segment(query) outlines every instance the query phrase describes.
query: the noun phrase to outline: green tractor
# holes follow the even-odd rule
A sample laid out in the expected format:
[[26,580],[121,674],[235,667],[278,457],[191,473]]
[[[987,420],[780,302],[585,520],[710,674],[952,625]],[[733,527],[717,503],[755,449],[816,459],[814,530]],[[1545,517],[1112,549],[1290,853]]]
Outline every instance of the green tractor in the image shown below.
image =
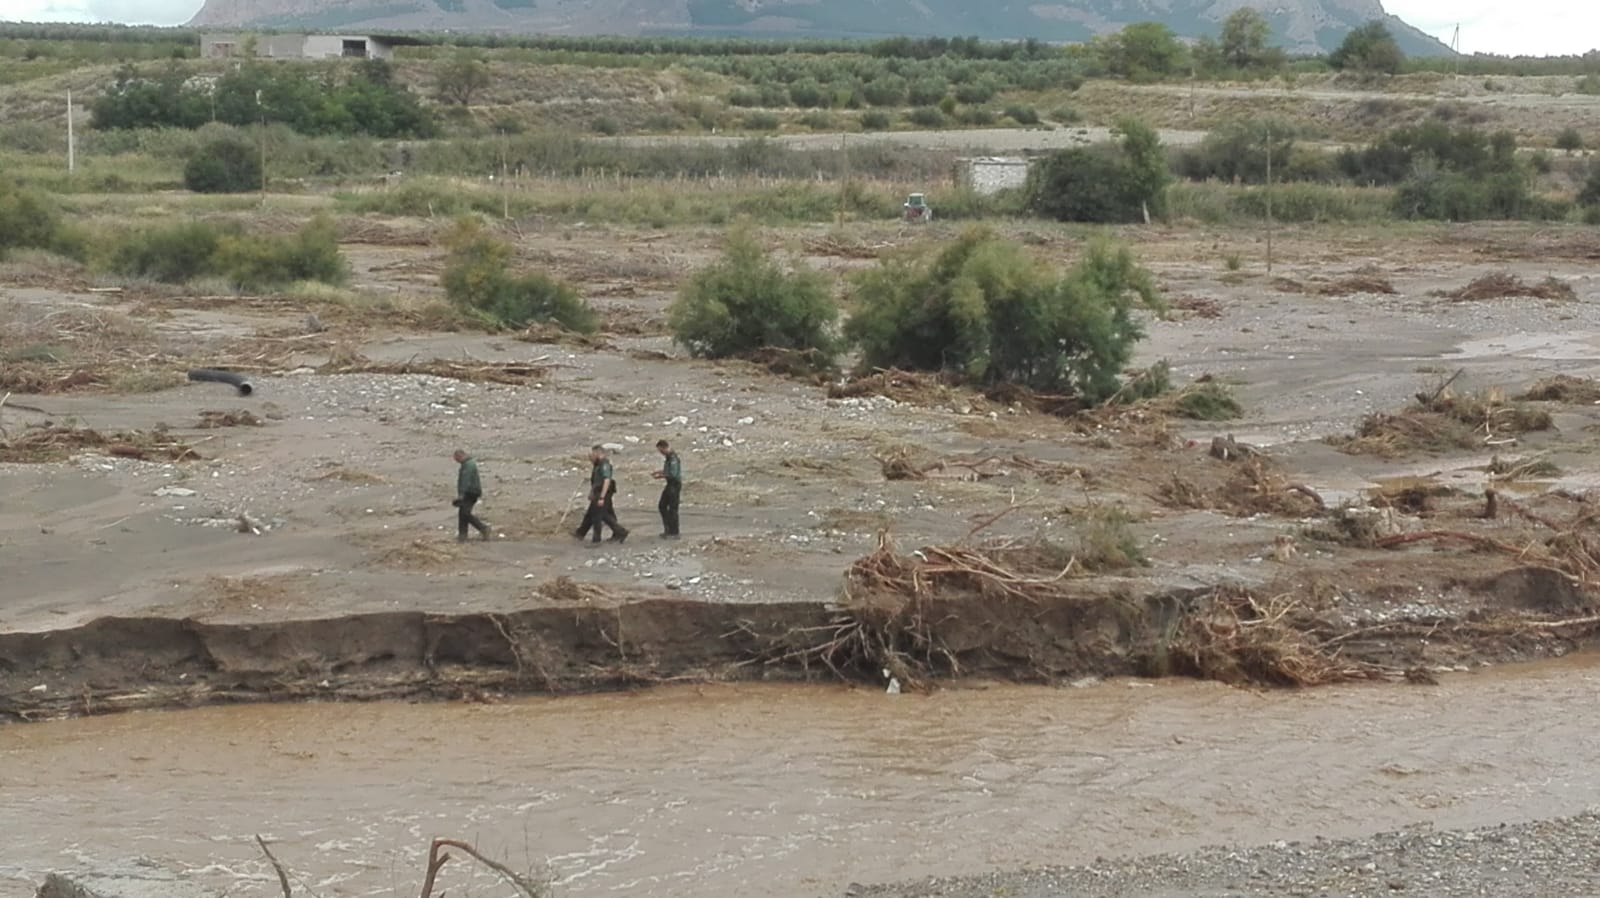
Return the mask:
[[924,194],[920,193],[912,193],[904,204],[902,212],[904,221],[922,223],[930,222],[933,218],[933,209],[927,205]]

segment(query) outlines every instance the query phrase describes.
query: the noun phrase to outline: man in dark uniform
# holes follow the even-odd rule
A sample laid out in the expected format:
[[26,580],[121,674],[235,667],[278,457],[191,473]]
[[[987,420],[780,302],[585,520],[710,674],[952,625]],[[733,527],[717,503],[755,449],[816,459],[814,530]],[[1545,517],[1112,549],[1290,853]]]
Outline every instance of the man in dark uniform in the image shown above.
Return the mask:
[[653,473],[653,479],[664,480],[664,487],[658,504],[658,508],[663,524],[662,539],[676,539],[680,538],[679,525],[679,510],[682,486],[682,477],[681,464],[678,454],[672,450],[668,441],[663,439],[656,442],[656,447],[664,458],[662,470]]
[[486,524],[473,514],[473,508],[482,496],[481,482],[476,461],[462,450],[456,449],[452,457],[458,464],[457,497],[452,504],[458,508],[458,541],[466,541],[469,526],[478,530],[482,538],[487,541],[490,537],[490,531]]
[[616,489],[612,466],[603,447],[595,444],[591,450],[590,456],[592,464],[590,483],[589,509],[574,536],[582,541],[592,527],[593,533],[592,546],[601,543],[602,527],[609,527],[612,533],[610,540],[620,544],[626,540],[629,531],[620,525],[614,512],[613,499]]

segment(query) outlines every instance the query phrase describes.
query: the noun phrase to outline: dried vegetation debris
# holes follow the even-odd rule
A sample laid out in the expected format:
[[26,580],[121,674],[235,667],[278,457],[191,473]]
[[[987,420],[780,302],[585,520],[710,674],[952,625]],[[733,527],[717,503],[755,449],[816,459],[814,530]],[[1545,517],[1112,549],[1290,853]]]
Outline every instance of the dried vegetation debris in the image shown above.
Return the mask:
[[1454,301],[1481,301],[1508,298],[1528,297],[1557,301],[1575,301],[1577,297],[1574,288],[1568,282],[1549,275],[1537,283],[1529,283],[1508,272],[1495,272],[1477,278],[1462,287],[1449,291],[1441,291],[1433,294]]
[[102,432],[91,429],[51,423],[26,427],[12,436],[0,436],[0,462],[17,463],[41,463],[62,461],[84,452],[138,460],[191,461],[203,456],[164,429]]
[[1353,435],[1331,438],[1330,442],[1345,453],[1394,457],[1419,452],[1443,452],[1507,443],[1526,433],[1550,429],[1554,425],[1549,412],[1506,397],[1498,388],[1467,394],[1455,394],[1447,383],[1431,393],[1419,393],[1415,405],[1393,413],[1376,412],[1365,416]]
[[1536,381],[1527,391],[1516,398],[1521,401],[1538,402],[1552,402],[1572,404],[1589,404],[1600,403],[1600,381],[1590,378],[1583,378],[1566,375],[1556,375]]

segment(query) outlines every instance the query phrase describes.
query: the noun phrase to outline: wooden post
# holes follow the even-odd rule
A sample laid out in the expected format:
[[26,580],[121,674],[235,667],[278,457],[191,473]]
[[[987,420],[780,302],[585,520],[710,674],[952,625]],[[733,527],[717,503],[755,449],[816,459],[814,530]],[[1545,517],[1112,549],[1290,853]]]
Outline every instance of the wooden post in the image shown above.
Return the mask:
[[66,95],[67,99],[67,156],[69,175],[75,171],[75,132],[72,93],[69,88]]
[[1272,195],[1272,161],[1273,151],[1271,126],[1269,122],[1265,127],[1266,139],[1266,172],[1265,205],[1267,233],[1266,238],[1266,269],[1268,274],[1272,274],[1273,264],[1273,232]]

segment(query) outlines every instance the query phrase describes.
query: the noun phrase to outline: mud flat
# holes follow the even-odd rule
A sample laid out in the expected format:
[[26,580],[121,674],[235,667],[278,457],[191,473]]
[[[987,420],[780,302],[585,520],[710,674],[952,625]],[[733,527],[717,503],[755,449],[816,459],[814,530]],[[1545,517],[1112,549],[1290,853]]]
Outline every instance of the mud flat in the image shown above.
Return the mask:
[[[89,355],[30,380],[3,405],[0,526],[7,562],[0,609],[0,716],[33,719],[134,708],[299,698],[470,697],[615,688],[688,679],[850,679],[915,688],[962,676],[1051,681],[1091,675],[1198,675],[1237,683],[1310,685],[1354,679],[1427,680],[1441,671],[1589,648],[1600,626],[1590,585],[1600,574],[1593,508],[1593,332],[1600,332],[1585,231],[1439,228],[1387,239],[1324,229],[1283,236],[1277,274],[1235,272],[1197,255],[1192,232],[1130,232],[1178,311],[1150,323],[1140,362],[1169,359],[1177,380],[1231,384],[1245,418],[1213,424],[1146,407],[1062,419],[1025,403],[886,375],[833,386],[778,376],[752,364],[685,360],[661,330],[672,278],[715,254],[717,234],[686,233],[634,275],[607,264],[629,233],[531,235],[522,250],[603,279],[584,282],[611,324],[606,338],[577,345],[530,336],[436,332],[406,317],[318,306],[323,328],[305,332],[306,301],[94,292],[71,282],[7,290],[1,312],[32,327],[71,322],[63,340]],[[570,539],[590,443],[614,443],[629,543],[589,550]],[[449,451],[460,445],[480,458],[494,540],[457,545],[451,537]],[[653,540],[652,442],[672,439],[689,470],[683,542]],[[348,246],[362,291],[413,290],[440,251],[413,246]],[[252,371],[251,396],[206,383],[117,391],[131,358],[157,376],[198,360]],[[882,247],[948,238],[950,230],[863,229],[859,245]],[[1080,243],[1069,231],[1037,227],[1027,237],[1043,257],[1068,260]],[[794,234],[816,267],[858,266],[809,234]],[[1479,284],[1561,284],[1529,294],[1464,289]],[[1525,401],[1520,392],[1556,375],[1569,378]]]

